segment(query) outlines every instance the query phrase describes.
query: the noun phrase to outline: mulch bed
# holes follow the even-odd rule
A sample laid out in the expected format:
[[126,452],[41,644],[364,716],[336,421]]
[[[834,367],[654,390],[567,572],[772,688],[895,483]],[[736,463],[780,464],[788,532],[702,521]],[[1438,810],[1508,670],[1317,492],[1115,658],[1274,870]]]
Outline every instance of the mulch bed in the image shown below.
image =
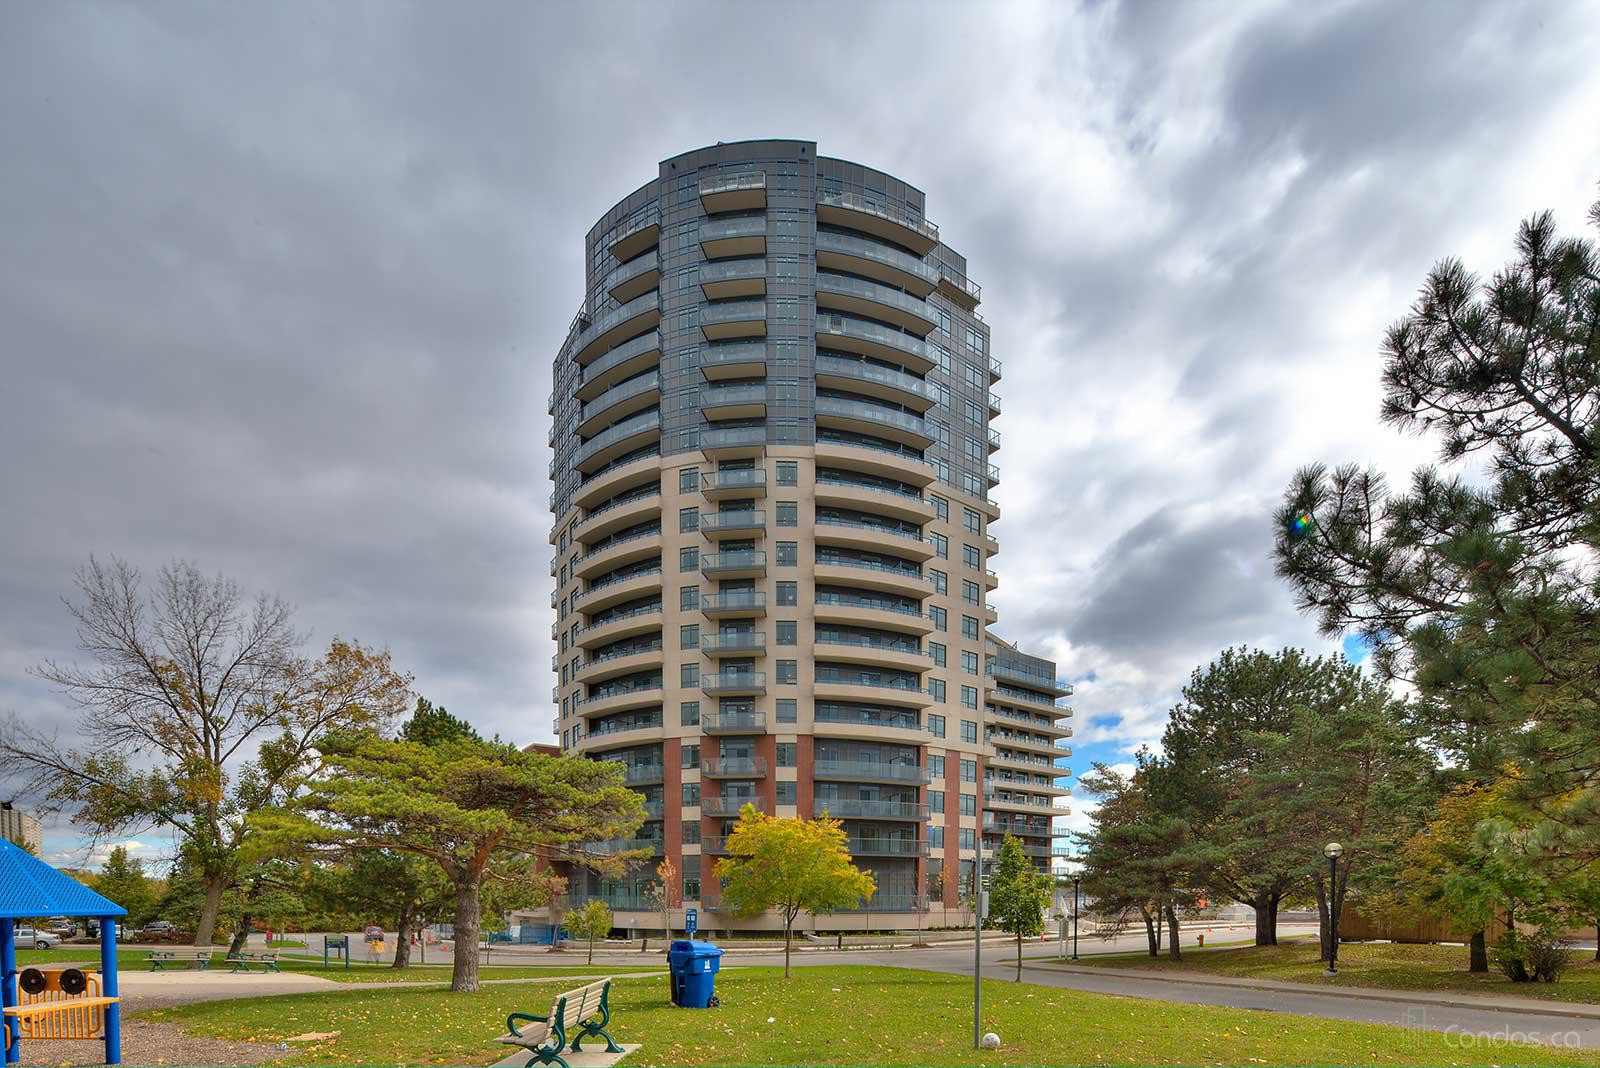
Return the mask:
[[[192,1068],[239,1068],[263,1064],[287,1054],[274,1045],[185,1036],[175,1024],[125,1020],[122,1025],[122,1062],[129,1066],[188,1066]],[[99,1041],[57,1041],[23,1040],[21,1066],[100,1065],[104,1063],[104,1044]]]

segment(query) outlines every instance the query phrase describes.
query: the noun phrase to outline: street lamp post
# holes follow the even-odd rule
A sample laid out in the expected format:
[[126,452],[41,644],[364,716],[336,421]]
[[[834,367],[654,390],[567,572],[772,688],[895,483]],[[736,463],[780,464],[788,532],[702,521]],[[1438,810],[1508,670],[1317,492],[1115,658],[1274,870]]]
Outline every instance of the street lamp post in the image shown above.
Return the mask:
[[1337,976],[1337,956],[1339,941],[1339,900],[1337,878],[1338,860],[1345,850],[1343,844],[1336,842],[1328,842],[1323,851],[1329,862],[1329,871],[1330,877],[1328,895],[1329,923],[1329,949],[1328,966],[1324,975]]
[[1072,960],[1078,960],[1078,929],[1080,902],[1079,894],[1080,876],[1075,875],[1073,879],[1074,893],[1072,920],[1072,931],[1073,943]]

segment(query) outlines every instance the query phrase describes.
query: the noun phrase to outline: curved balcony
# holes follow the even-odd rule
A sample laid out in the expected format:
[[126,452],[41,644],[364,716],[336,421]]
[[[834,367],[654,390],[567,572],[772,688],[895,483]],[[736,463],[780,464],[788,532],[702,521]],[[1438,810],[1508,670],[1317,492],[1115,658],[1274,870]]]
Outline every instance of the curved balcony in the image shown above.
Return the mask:
[[642,740],[657,738],[661,736],[663,728],[661,717],[655,716],[588,733],[583,738],[573,741],[574,748],[584,753],[597,753],[636,745]]
[[707,539],[716,540],[728,538],[747,538],[761,535],[766,529],[766,515],[764,510],[739,509],[719,512],[700,512],[700,531]]
[[576,644],[586,650],[606,645],[621,639],[654,631],[659,633],[662,626],[662,608],[659,603],[613,617],[602,623],[585,626],[577,635]]
[[[743,670],[708,674],[702,673],[700,677],[700,689],[708,695],[737,696],[759,695],[766,693],[767,681],[765,672]],[[702,728],[704,731],[704,719],[702,719]]]
[[893,741],[911,745],[925,745],[931,741],[914,710],[906,709],[904,715],[898,716],[888,713],[876,716],[816,715],[812,729],[815,737],[871,741]]
[[851,482],[819,475],[815,481],[815,494],[818,505],[842,507],[921,524],[932,522],[937,518],[937,510],[934,504],[919,493],[910,493],[892,488],[863,482]]
[[625,602],[637,599],[647,594],[660,592],[663,584],[662,569],[657,567],[598,585],[588,587],[573,599],[574,607],[586,613],[596,613]]
[[839,819],[868,819],[925,821],[929,815],[928,805],[914,802],[837,798],[814,798],[813,817],[827,815]]
[[763,216],[743,216],[723,219],[710,219],[700,225],[699,232],[699,242],[706,260],[765,255],[766,249],[767,219]]
[[727,498],[757,498],[766,496],[767,472],[762,468],[744,468],[723,470],[701,473],[701,494],[711,501]]
[[1037,702],[1041,701],[1054,705],[1053,698],[1069,696],[1073,693],[1072,686],[1063,684],[1043,667],[1049,661],[1036,661],[1039,666],[1037,670],[1030,670],[1024,665],[995,656],[986,658],[985,672],[987,677],[1002,682],[1014,683],[1033,691],[1041,691],[1049,697],[1007,689],[999,691],[1002,696],[1011,694]]
[[596,319],[580,338],[573,359],[582,367],[592,363],[603,354],[619,344],[656,327],[660,319],[660,303],[658,293],[652,291],[608,312]]
[[913,612],[904,610],[893,602],[873,599],[869,596],[846,598],[835,595],[823,594],[816,597],[814,611],[816,622],[869,626],[917,635],[933,634],[935,627],[923,611]]
[[580,445],[576,454],[576,464],[580,472],[587,473],[598,470],[612,460],[660,439],[660,411],[647,411],[616,424]]
[[739,816],[744,805],[753,805],[759,812],[770,813],[770,807],[764,798],[746,796],[722,797],[702,797],[701,807],[703,815],[715,817],[734,818]]
[[765,454],[767,429],[764,425],[743,427],[722,427],[710,426],[700,432],[700,450],[707,458],[716,459],[752,458]]
[[815,523],[814,538],[817,544],[851,548],[866,551],[887,553],[920,562],[932,559],[936,554],[935,548],[919,534],[857,521],[819,516]]
[[837,192],[819,194],[816,208],[818,220],[825,223],[881,237],[894,242],[921,256],[926,256],[939,242],[938,228],[926,220],[907,212],[856,193]]
[[914,448],[929,448],[936,442],[931,428],[921,416],[876,405],[871,403],[834,397],[817,397],[816,402],[816,415],[818,426],[826,426],[861,434],[869,434],[910,445]]
[[816,376],[819,386],[845,390],[886,400],[925,412],[935,405],[936,399],[929,384],[924,380],[905,373],[863,361],[819,353],[816,359]]
[[587,718],[661,705],[663,689],[659,681],[652,685],[634,687],[584,699],[576,702],[576,713]]
[[576,683],[589,684],[651,668],[660,668],[663,663],[663,651],[658,642],[654,648],[610,656],[597,660],[588,661],[579,667],[574,679]]
[[[895,681],[891,682],[867,671],[851,678],[851,673],[826,673],[826,666],[818,664],[813,694],[817,700],[831,700],[883,704],[915,709],[920,709],[936,703],[923,687]],[[889,724],[879,724],[872,729],[889,730]],[[927,668],[925,662],[920,667]]]
[[763,632],[752,631],[750,632],[724,632],[703,635],[701,639],[701,650],[703,654],[711,657],[730,656],[760,656],[766,652],[766,637]]
[[1031,737],[1025,734],[1008,731],[999,726],[992,726],[985,733],[986,743],[997,747],[1004,747],[1049,757],[1052,761],[1062,756],[1062,747],[1058,747],[1052,738],[1040,737]]
[[766,336],[766,304],[764,300],[737,300],[721,303],[704,305],[700,307],[699,320],[702,333],[706,340],[713,341]]
[[817,233],[817,263],[819,268],[846,271],[905,289],[920,297],[926,297],[939,285],[941,271],[938,267],[899,248],[868,238],[822,230]]
[[930,596],[933,590],[928,578],[920,573],[891,568],[869,561],[826,560],[819,558],[814,566],[815,580],[820,584],[882,591],[918,599]]
[[701,731],[706,734],[757,734],[766,732],[766,717],[764,713],[756,712],[713,712],[701,714]]
[[658,243],[660,230],[658,210],[653,209],[619,228],[612,237],[607,247],[612,256],[620,261],[632,260],[642,252]]
[[926,374],[936,366],[927,343],[917,336],[876,323],[840,314],[828,314],[819,312],[816,321],[817,344],[822,348],[854,352],[898,364],[916,374]]
[[700,600],[700,612],[709,618],[766,616],[766,596],[763,591],[751,590],[735,590],[703,595]]
[[981,287],[953,269],[941,264],[938,268],[939,279],[938,288],[941,295],[967,311],[974,311],[981,300]]
[[1050,759],[1019,751],[1010,751],[997,748],[995,752],[986,758],[987,763],[996,767],[1004,766],[1025,769],[1054,769],[1054,762]]
[[825,440],[818,440],[814,449],[818,465],[856,471],[891,479],[924,488],[936,481],[937,475],[932,465],[923,458],[861,443],[849,443]]
[[921,649],[839,635],[824,637],[820,634],[815,639],[816,655],[834,661],[895,668],[918,672],[930,670],[932,665],[927,653]]
[[573,530],[573,539],[581,543],[593,543],[615,532],[660,516],[661,504],[659,485],[647,483],[642,491],[616,498],[585,514]]
[[742,297],[763,296],[766,291],[767,262],[764,258],[754,259],[728,260],[708,262],[700,266],[698,278],[702,294],[707,300],[723,300]]
[[751,385],[709,386],[701,391],[699,398],[701,410],[707,419],[745,419],[766,416],[767,389],[765,383]]
[[580,435],[592,437],[610,426],[643,409],[659,406],[661,394],[659,373],[652,371],[615,386],[581,408],[578,429]]
[[[997,706],[991,703],[986,706],[986,710],[991,717],[997,717],[1009,724],[1013,724],[1054,737],[1069,737],[1072,733],[1072,728],[1059,723],[1050,713],[1037,713]],[[997,727],[1006,725],[996,721],[991,725]],[[992,702],[992,690],[988,697]]]
[[764,779],[767,775],[767,761],[763,758],[727,758],[708,756],[701,759],[701,772],[703,778],[723,779],[740,779],[759,778]]
[[652,330],[611,349],[583,369],[576,395],[581,402],[592,401],[611,388],[647,369],[658,366],[660,361],[660,334],[658,330]]
[[820,760],[814,762],[814,778],[833,781],[877,782],[928,785],[931,781],[931,775],[927,768],[914,764],[884,761]]
[[819,271],[816,280],[816,296],[818,307],[832,309],[893,324],[911,332],[923,339],[938,325],[925,301],[901,290],[879,282]]
[[606,573],[624,565],[652,557],[659,559],[661,550],[660,530],[652,530],[631,535],[606,544],[587,553],[575,560],[573,566],[574,577],[586,580]]
[[698,185],[698,192],[704,210],[709,214],[732,211],[745,211],[766,208],[766,175],[760,171],[728,174],[717,174],[701,179]]
[[766,552],[758,550],[739,550],[713,553],[701,553],[700,558],[701,573],[716,580],[728,579],[765,577],[767,570]]
[[765,377],[767,349],[765,342],[754,343],[724,344],[701,349],[699,364],[703,377],[709,381]]
[[625,263],[610,273],[603,284],[610,296],[622,304],[650,291],[658,288],[660,275],[658,252],[651,251]]
[[665,855],[664,838],[646,837],[630,839],[609,839],[588,843],[584,848],[591,852],[609,855],[633,852],[646,852],[656,856]]
[[573,502],[577,507],[587,508],[604,502],[630,489],[653,482],[659,485],[661,462],[659,455],[648,455],[618,465],[608,470],[590,475],[575,493]]

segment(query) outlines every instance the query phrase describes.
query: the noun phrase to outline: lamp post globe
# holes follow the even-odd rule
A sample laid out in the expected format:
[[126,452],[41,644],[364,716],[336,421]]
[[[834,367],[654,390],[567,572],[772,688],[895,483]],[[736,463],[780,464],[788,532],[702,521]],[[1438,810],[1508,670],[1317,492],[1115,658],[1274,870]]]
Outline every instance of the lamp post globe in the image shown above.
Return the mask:
[[1343,855],[1345,848],[1341,843],[1335,841],[1327,843],[1324,847],[1323,852],[1330,860],[1334,860]]
[[1340,896],[1338,890],[1338,861],[1345,851],[1345,847],[1337,841],[1329,841],[1322,850],[1329,863],[1328,906],[1329,922],[1328,966],[1324,974],[1331,977],[1337,975],[1337,956],[1339,940]]

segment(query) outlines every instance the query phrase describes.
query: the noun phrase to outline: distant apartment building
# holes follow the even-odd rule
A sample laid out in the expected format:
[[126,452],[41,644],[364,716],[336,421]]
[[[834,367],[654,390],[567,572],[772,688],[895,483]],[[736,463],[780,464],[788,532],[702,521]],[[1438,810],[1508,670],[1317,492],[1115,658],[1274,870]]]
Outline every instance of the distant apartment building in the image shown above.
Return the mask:
[[42,830],[40,822],[31,814],[15,807],[12,802],[0,802],[0,838],[22,845],[36,855],[42,852]]
[[912,926],[931,905],[955,921],[973,881],[980,842],[989,858],[1006,832],[1017,834],[1038,866],[1048,871],[1065,799],[1070,715],[1054,665],[995,638],[996,502],[1000,364],[965,261],[926,218],[922,193],[899,179],[852,162],[818,156],[812,141],[764,140],[714,145],[663,161],[656,176],[604,213],[586,237],[586,297],[554,361],[551,427],[556,733],[563,751],[624,763],[628,783],[644,795],[648,820],[635,838],[597,847],[651,851],[636,874],[610,880],[574,870],[571,900],[605,899],[623,927],[661,926],[644,894],[661,855],[672,858],[703,929],[772,928],[776,919],[738,921],[721,909],[713,867],[744,804],[781,816],[841,818],[857,864],[873,872],[879,891],[859,909],[817,919],[816,929]]

